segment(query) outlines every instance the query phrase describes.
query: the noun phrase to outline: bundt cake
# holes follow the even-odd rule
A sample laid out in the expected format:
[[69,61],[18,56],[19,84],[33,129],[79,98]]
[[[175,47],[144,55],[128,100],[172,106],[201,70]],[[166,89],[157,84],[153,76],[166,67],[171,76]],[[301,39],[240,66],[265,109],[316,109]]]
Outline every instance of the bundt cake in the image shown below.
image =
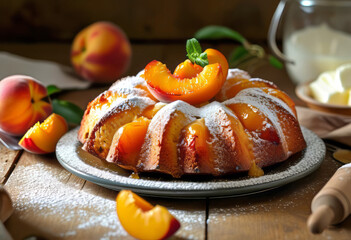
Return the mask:
[[306,146],[297,118],[294,102],[273,83],[257,78],[251,78],[249,74],[239,69],[229,69],[227,79],[216,96],[209,101],[198,105],[194,105],[178,100],[168,103],[160,102],[151,94],[143,77],[137,76],[127,77],[118,81],[88,104],[79,130],[78,139],[83,145],[83,149],[100,158],[114,163],[123,168],[138,172],[159,172],[166,173],[178,178],[185,174],[207,174],[216,176],[244,171],[248,171],[253,175],[257,175],[261,168],[286,160],[293,154],[303,150]]

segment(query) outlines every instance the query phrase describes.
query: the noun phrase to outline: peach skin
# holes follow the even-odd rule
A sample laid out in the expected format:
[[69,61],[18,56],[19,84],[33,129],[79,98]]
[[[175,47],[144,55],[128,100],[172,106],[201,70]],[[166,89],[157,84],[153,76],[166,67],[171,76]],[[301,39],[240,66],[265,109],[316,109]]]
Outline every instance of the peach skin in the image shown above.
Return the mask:
[[42,123],[37,122],[33,127],[29,129],[19,142],[19,145],[29,152],[37,154],[44,154],[54,152],[56,145],[58,141],[68,130],[68,126],[66,120],[61,116],[57,114],[53,113]]
[[180,228],[180,224],[178,220],[170,214],[168,210],[164,207],[157,205],[155,207],[145,200],[129,190],[122,190],[117,196],[116,200],[116,204],[117,214],[119,218],[120,222],[125,230],[132,236],[138,239],[151,240],[162,239],[166,239],[171,236]]
[[96,22],[79,32],[73,41],[71,51],[71,61],[77,73],[85,79],[91,82],[98,83],[110,83],[115,81],[126,72],[129,66],[132,52],[130,44],[128,39],[124,32],[120,28],[114,24],[109,22]]
[[38,121],[42,121],[48,117],[52,112],[52,106],[45,87],[38,81],[32,77],[20,75],[12,75],[0,81],[0,128],[5,132],[12,135],[21,136]]

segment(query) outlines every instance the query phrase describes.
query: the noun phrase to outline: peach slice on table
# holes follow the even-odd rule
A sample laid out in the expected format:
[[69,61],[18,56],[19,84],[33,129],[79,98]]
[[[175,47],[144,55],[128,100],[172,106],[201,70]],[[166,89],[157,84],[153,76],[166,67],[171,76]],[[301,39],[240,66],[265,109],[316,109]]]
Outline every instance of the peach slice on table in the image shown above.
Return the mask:
[[129,190],[121,190],[117,196],[116,200],[116,204],[117,214],[121,224],[126,231],[132,236],[138,239],[148,239],[152,240],[161,239],[166,239],[171,236],[180,228],[180,224],[178,220],[164,207],[158,205],[154,206],[136,194]]
[[42,123],[37,122],[33,127],[29,129],[19,142],[19,145],[29,152],[37,154],[44,154],[54,152],[56,145],[58,141],[68,130],[68,125],[65,119],[61,116],[57,114],[53,113]]
[[110,148],[108,155],[106,160],[110,162],[114,162],[123,168],[136,171],[137,157],[143,144],[150,121],[150,120],[144,117],[140,117],[135,120],[131,122],[126,124],[120,128],[118,130],[114,136],[112,142],[111,146],[115,146]]
[[182,100],[194,105],[199,104],[208,100],[215,96],[222,86],[225,81],[225,77],[223,75],[222,69],[219,63],[216,63],[205,66],[201,72],[196,77],[190,78],[184,78],[182,79],[174,76],[165,65],[158,61],[154,60],[145,67],[144,77],[151,93],[159,100],[165,102],[169,102],[178,100]]

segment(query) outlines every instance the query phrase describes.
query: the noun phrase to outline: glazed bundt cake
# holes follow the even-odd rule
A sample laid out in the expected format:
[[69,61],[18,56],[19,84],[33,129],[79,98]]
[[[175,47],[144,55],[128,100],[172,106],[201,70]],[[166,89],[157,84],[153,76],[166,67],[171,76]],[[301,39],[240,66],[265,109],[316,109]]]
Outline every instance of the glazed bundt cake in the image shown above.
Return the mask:
[[297,118],[294,102],[273,83],[257,78],[251,78],[248,73],[238,69],[230,69],[226,80],[217,95],[209,101],[199,105],[194,105],[178,100],[168,103],[160,102],[151,94],[143,77],[138,76],[128,77],[118,81],[88,104],[79,130],[78,139],[83,145],[83,149],[100,158],[114,163],[123,168],[138,172],[160,172],[169,174],[177,178],[185,174],[207,174],[216,176],[245,171],[255,172],[261,168],[286,160],[293,154],[303,150],[306,146]]

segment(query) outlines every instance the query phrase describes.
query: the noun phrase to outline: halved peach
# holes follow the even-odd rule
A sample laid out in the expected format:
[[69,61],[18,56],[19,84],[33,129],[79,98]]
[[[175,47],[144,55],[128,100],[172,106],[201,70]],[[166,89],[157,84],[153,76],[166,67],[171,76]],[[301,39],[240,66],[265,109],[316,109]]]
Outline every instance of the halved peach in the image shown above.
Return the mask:
[[180,227],[180,223],[165,207],[157,205],[155,207],[145,200],[129,190],[121,190],[117,196],[116,200],[116,204],[117,214],[119,218],[121,224],[126,231],[132,236],[138,239],[148,239],[152,240],[161,239],[165,239],[169,237],[175,233]]
[[68,130],[68,126],[66,120],[61,116],[57,114],[53,113],[42,123],[37,122],[33,127],[29,129],[19,142],[19,145],[29,152],[38,154],[42,154],[54,152],[56,145],[58,141]]
[[169,102],[177,100],[182,100],[191,104],[199,104],[213,98],[220,89],[225,81],[220,64],[216,63],[205,66],[202,72],[195,77],[181,79],[174,76],[165,65],[158,61],[154,60],[146,66],[144,76],[151,93],[159,100],[165,102]]
[[126,124],[120,128],[118,130],[115,134],[112,141],[111,147],[107,156],[106,160],[110,162],[114,162],[120,166],[127,169],[136,171],[137,157],[139,153],[145,137],[150,121],[150,120],[144,117],[141,117],[131,122]]

